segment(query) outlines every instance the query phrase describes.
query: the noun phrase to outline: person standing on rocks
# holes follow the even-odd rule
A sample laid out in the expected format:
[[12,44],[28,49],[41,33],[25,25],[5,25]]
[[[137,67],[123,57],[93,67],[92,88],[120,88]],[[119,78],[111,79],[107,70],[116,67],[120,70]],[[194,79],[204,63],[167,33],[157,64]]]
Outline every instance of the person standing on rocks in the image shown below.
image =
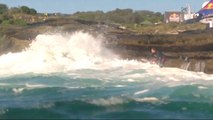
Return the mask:
[[155,48],[151,48],[151,52],[152,56],[153,57],[151,61],[153,62],[151,63],[156,63],[157,64],[161,67],[163,67],[164,64],[166,60],[166,56],[160,51]]

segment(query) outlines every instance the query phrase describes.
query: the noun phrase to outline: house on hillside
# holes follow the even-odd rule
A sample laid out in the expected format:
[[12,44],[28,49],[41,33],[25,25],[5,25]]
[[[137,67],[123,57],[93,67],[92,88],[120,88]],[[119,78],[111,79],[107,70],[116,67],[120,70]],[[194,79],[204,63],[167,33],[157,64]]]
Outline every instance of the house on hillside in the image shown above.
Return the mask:
[[174,22],[178,23],[185,22],[188,20],[194,19],[195,18],[195,14],[196,13],[192,12],[190,5],[185,6],[187,7],[183,7],[182,6],[181,11],[169,11],[165,12],[164,17],[164,22],[167,23]]
[[182,12],[178,11],[166,11],[164,15],[164,22],[167,23],[173,22],[180,23],[184,21],[184,16]]

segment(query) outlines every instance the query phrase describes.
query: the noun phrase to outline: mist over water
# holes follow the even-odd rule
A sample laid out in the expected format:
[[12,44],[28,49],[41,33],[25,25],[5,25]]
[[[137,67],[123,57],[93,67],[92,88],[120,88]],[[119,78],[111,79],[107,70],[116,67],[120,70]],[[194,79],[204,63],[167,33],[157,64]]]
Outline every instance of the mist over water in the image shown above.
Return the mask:
[[30,47],[18,53],[10,53],[0,56],[0,107],[0,118],[200,118],[213,118],[212,112],[213,102],[212,103],[213,95],[213,75],[209,75],[201,72],[192,72],[175,68],[161,68],[155,64],[145,63],[134,60],[124,60],[120,58],[112,52],[102,46],[102,42],[106,39],[103,35],[96,36],[80,31],[69,34],[59,33],[45,34],[41,34],[37,36],[35,40],[31,43]]

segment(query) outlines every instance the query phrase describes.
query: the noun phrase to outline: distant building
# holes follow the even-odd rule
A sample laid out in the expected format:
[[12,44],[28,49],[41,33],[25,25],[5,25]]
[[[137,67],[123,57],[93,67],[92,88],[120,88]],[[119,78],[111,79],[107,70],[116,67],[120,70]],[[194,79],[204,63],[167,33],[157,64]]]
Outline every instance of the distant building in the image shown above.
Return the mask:
[[180,23],[184,21],[184,14],[182,12],[178,11],[167,11],[166,13],[165,11],[164,18],[164,22],[167,23],[173,22]]
[[182,11],[169,11],[165,12],[164,18],[164,22],[166,23],[173,22],[181,23],[179,22],[186,22],[186,21],[194,19],[196,16],[194,12],[193,13],[190,5],[186,5],[186,7],[182,7],[181,10]]
[[182,8],[181,11],[184,15],[184,21],[191,20],[189,19],[194,19],[195,17],[195,13],[192,12],[191,7],[192,6],[188,5],[187,6]]

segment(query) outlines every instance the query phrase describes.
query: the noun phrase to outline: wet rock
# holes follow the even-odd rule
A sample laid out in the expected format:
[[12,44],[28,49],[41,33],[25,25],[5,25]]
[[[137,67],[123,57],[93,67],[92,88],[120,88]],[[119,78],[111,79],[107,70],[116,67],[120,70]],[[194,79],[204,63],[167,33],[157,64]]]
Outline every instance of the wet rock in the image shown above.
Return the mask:
[[154,47],[161,51],[167,56],[167,60],[164,66],[169,67],[176,67],[192,71],[199,72],[203,72],[212,74],[213,72],[213,61],[212,63],[213,57],[213,30],[197,30],[193,31],[185,31],[185,32],[174,35],[169,34],[157,35],[147,35],[130,33],[124,34],[119,34],[117,35],[119,39],[116,44],[110,44],[109,47],[115,50],[118,54],[120,53],[124,58],[133,59],[147,58],[147,60],[150,56],[150,50],[153,46]]

